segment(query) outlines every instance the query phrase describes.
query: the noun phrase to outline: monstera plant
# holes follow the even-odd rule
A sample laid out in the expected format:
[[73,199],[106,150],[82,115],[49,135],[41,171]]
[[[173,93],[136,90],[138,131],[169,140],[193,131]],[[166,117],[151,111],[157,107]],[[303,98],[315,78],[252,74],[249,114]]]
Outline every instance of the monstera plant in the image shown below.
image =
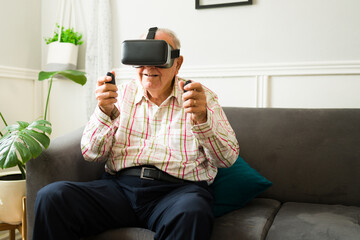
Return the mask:
[[86,83],[87,79],[84,72],[73,70],[66,70],[62,71],[47,72],[41,71],[38,78],[39,81],[50,79],[50,82],[47,97],[44,115],[43,119],[36,120],[32,122],[17,121],[17,123],[12,125],[8,125],[0,111],[0,115],[6,127],[3,131],[3,134],[0,130],[0,168],[4,169],[18,166],[24,180],[26,176],[25,166],[26,162],[40,155],[44,149],[47,149],[50,143],[50,135],[52,131],[51,123],[47,119],[48,106],[53,79],[54,75],[60,75],[71,80],[76,83],[83,85]]

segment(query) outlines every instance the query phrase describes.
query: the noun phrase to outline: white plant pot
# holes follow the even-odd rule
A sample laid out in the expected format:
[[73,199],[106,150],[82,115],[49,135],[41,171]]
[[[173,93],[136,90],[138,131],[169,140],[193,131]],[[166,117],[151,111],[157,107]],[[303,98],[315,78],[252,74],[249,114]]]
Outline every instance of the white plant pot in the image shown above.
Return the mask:
[[[22,222],[22,197],[26,195],[26,180],[0,180],[0,222],[16,225]],[[18,170],[17,171],[9,172],[0,173],[0,177],[7,175],[15,174],[19,174]]]
[[48,54],[46,67],[46,71],[54,71],[71,70],[75,70],[77,66],[77,62],[79,45],[75,45],[71,43],[57,42],[53,42],[49,44],[48,45]]

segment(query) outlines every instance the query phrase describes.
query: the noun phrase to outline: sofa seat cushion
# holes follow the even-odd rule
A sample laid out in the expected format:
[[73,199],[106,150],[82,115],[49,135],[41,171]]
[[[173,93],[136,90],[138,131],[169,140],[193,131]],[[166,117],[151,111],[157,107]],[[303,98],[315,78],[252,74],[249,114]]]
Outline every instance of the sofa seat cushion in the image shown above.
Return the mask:
[[268,233],[267,240],[276,240],[280,239],[285,240],[302,240],[306,239],[327,240],[343,239],[352,240],[356,240],[360,239],[360,227],[359,223],[360,215],[360,207],[356,207],[339,205],[329,205],[321,204],[301,203],[289,202],[282,205]]
[[[221,216],[223,217],[216,218],[213,232],[211,240],[263,240],[280,206],[280,202],[270,199],[266,199],[256,198],[248,203],[247,205],[242,208]],[[92,237],[86,238],[86,240],[154,240],[154,232],[146,229],[138,228],[120,228],[118,229],[114,229]]]
[[255,198],[247,204],[242,208],[235,210],[216,219],[214,228],[211,240],[262,240],[264,239],[273,220],[280,207],[280,202],[275,200],[262,198]]

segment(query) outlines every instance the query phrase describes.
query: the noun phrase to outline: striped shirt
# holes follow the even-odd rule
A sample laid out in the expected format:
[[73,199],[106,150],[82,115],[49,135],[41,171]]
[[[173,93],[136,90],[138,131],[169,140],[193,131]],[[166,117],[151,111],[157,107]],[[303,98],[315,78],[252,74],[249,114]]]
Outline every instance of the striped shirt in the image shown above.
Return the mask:
[[143,165],[152,165],[171,175],[181,179],[193,181],[206,181],[210,183],[214,180],[218,167],[229,167],[236,161],[239,151],[239,147],[234,132],[217,100],[216,94],[203,86],[207,100],[207,122],[197,125],[192,125],[189,114],[184,112],[182,96],[183,92],[178,85],[178,81],[186,81],[176,77],[172,92],[168,98],[159,106],[151,102],[147,97],[139,80],[134,80],[119,86],[115,115],[110,117],[104,113],[97,107],[85,128],[81,142],[83,157],[88,161],[106,161],[105,170],[112,175],[124,168]]

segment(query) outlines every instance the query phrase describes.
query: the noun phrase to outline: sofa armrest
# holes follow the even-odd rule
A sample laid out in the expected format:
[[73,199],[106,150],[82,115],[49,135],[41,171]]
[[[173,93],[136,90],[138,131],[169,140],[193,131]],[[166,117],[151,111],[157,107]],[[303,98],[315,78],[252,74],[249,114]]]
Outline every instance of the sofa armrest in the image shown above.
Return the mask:
[[54,139],[51,143],[48,149],[35,159],[31,159],[26,165],[26,170],[27,176],[26,180],[27,202],[27,209],[28,239],[32,239],[32,232],[34,216],[34,205],[37,193],[41,188],[50,183],[57,181],[67,180],[72,181],[88,181],[98,179],[104,171],[104,164],[86,162],[83,157],[81,151],[80,143],[83,131],[83,127],[70,133]]

